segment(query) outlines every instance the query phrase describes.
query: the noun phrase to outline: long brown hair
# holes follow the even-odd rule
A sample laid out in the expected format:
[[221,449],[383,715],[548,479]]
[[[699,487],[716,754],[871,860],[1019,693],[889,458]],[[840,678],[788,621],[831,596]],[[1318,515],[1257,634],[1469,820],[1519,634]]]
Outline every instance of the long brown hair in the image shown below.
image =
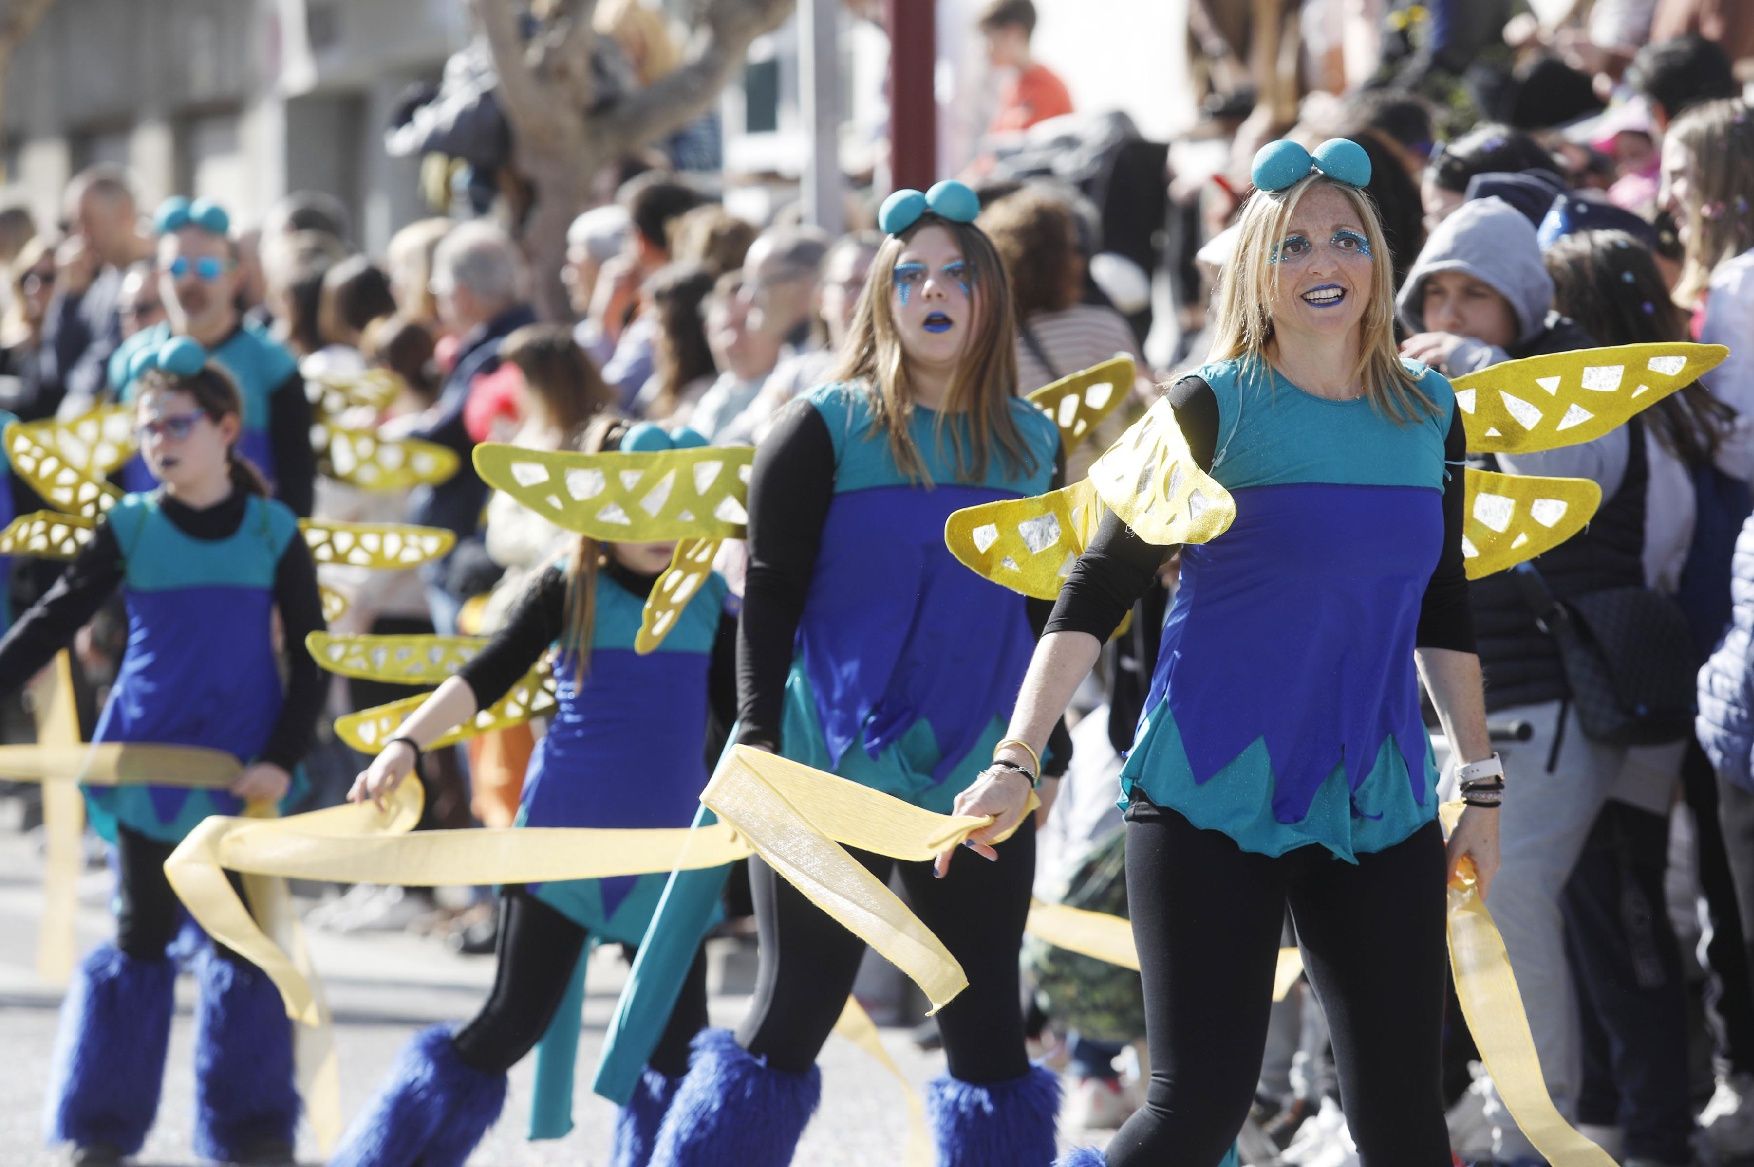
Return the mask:
[[1689,311],[1704,293],[1712,272],[1720,264],[1754,246],[1754,118],[1741,100],[1723,99],[1705,103],[1687,111],[1671,125],[1666,134],[1686,150],[1692,165],[1690,196],[1680,212],[1687,230],[1683,271],[1673,297]]
[[540,405],[544,420],[559,433],[563,446],[577,441],[589,420],[609,407],[614,398],[598,370],[575,341],[571,329],[563,325],[540,323],[520,327],[507,336],[501,349],[501,357],[515,365],[522,375],[528,392]]
[[[237,417],[241,435],[242,419],[242,402],[241,395],[230,375],[216,363],[210,360],[199,371],[188,375],[178,375],[159,369],[146,371],[141,376],[137,398],[153,391],[185,393],[192,398],[201,412],[216,424],[228,416]],[[258,468],[237,451],[235,439],[226,449],[229,476],[234,488],[263,497],[270,495],[266,480]]]
[[[1598,230],[1578,233],[1556,241],[1543,257],[1555,287],[1553,306],[1603,345],[1688,341],[1687,318],[1668,296],[1666,285],[1649,250],[1627,232]],[[1703,385],[1695,382],[1659,401],[1642,415],[1656,441],[1692,471],[1710,463],[1736,419],[1736,411],[1713,396]]]
[[[598,574],[603,564],[606,553],[602,544],[588,535],[580,535],[569,553],[565,570],[567,582],[563,624],[562,650],[573,654],[575,661],[575,684],[586,676],[594,629]],[[587,424],[575,448],[581,453],[605,453],[617,450],[629,426],[627,420],[617,417],[600,416]]]
[[1218,287],[1210,362],[1239,359],[1245,364],[1265,365],[1267,348],[1273,339],[1272,309],[1280,270],[1269,259],[1285,233],[1300,199],[1319,182],[1345,197],[1364,226],[1369,245],[1375,256],[1366,307],[1360,322],[1360,359],[1348,377],[1362,380],[1366,397],[1380,414],[1404,424],[1436,413],[1436,405],[1425,396],[1400,360],[1393,331],[1394,302],[1393,273],[1382,225],[1373,201],[1365,191],[1316,173],[1279,192],[1255,191],[1245,203],[1238,221],[1239,235],[1233,258],[1224,268]]
[[[974,224],[955,223],[928,212],[907,231],[884,238],[871,265],[833,381],[862,382],[871,387],[872,433],[886,434],[892,457],[905,477],[928,486],[933,482],[909,430],[916,402],[889,295],[898,258],[918,231],[933,225],[949,232],[974,276],[973,316],[969,335],[936,421],[936,439],[941,443],[948,428],[959,478],[985,476],[995,445],[1012,475],[1033,472],[1037,464],[1011,412],[1017,386],[1014,324],[1008,275],[1001,258],[988,236]],[[969,416],[968,441],[947,420],[961,413]]]

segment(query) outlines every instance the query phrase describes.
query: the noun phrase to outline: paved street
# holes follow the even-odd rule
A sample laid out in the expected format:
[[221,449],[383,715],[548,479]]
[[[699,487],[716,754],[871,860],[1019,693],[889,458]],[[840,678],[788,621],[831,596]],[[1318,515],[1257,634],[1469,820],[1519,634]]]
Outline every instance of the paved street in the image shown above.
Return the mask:
[[[312,942],[336,1018],[344,1113],[349,1119],[383,1077],[398,1050],[416,1029],[433,1021],[462,1019],[472,1013],[490,985],[492,959],[456,957],[436,942],[402,934],[342,937],[312,931]],[[0,804],[0,1000],[0,1167],[53,1163],[55,1158],[40,1147],[40,1119],[61,990],[40,982],[33,971],[41,872],[33,840],[12,830],[10,806]],[[606,1162],[615,1112],[610,1104],[588,1093],[589,1072],[621,984],[625,969],[618,951],[600,951],[588,974],[575,1131],[562,1141],[533,1144],[523,1139],[532,1073],[529,1059],[513,1071],[506,1115],[469,1163],[509,1167],[552,1164],[579,1167]],[[817,1167],[870,1167],[898,1163],[905,1134],[903,1098],[898,1083],[857,1049],[836,1037],[823,1053],[824,1102],[803,1143],[796,1162]],[[184,1167],[198,1162],[191,1150],[193,985],[186,976],[181,983],[159,1122],[138,1162],[153,1167]],[[108,873],[93,870],[82,883],[78,928],[83,949],[109,933],[103,902]],[[883,1033],[889,1052],[917,1087],[940,1071],[941,1057],[917,1052],[902,1030]],[[720,993],[711,1002],[714,1023],[730,1024],[742,1016],[746,998]],[[307,1129],[300,1136],[301,1163],[322,1161]]]

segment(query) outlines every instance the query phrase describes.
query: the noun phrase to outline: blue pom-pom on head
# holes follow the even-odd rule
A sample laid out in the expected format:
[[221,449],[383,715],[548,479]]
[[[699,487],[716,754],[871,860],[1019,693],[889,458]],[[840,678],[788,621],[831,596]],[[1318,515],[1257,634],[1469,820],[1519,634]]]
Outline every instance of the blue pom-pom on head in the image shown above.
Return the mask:
[[672,448],[671,436],[660,426],[650,422],[643,422],[630,427],[623,436],[618,447],[621,452],[627,453],[664,451]]
[[681,426],[670,431],[670,438],[673,449],[686,449],[703,448],[710,444],[707,438],[697,430],[687,426]]
[[135,351],[130,357],[127,366],[127,373],[130,381],[137,380],[147,372],[158,367],[159,348],[148,346]]
[[1325,175],[1339,182],[1358,188],[1363,188],[1369,183],[1372,173],[1371,161],[1366,151],[1356,142],[1343,138],[1333,138],[1324,142],[1314,151],[1312,162]]
[[219,204],[203,197],[189,204],[188,213],[189,222],[210,233],[222,236],[228,234],[230,226],[229,214]]
[[890,235],[899,234],[915,224],[927,208],[927,196],[921,192],[913,189],[902,189],[894,192],[885,199],[878,213],[878,224],[880,229]]
[[1251,174],[1255,186],[1262,191],[1277,192],[1291,187],[1310,173],[1312,162],[1310,154],[1297,142],[1286,138],[1266,144],[1258,150],[1252,161]]
[[979,200],[973,189],[958,180],[944,180],[935,184],[926,192],[925,201],[930,210],[944,219],[959,223],[973,223],[981,210]]
[[169,234],[190,225],[213,234],[222,236],[228,234],[230,226],[229,214],[218,204],[206,198],[192,200],[183,196],[172,196],[161,203],[154,216],[155,232],[160,235]]
[[207,357],[205,349],[196,341],[187,337],[176,337],[165,342],[159,349],[157,355],[157,367],[165,372],[184,377],[195,375],[205,366]]
[[171,233],[187,224],[190,218],[191,201],[183,196],[172,196],[161,202],[154,215],[154,225],[156,233],[161,235]]

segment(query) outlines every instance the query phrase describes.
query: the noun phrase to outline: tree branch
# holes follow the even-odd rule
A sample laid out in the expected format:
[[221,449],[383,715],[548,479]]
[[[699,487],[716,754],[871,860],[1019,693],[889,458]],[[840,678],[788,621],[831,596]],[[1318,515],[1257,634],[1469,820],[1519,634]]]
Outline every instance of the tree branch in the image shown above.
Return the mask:
[[596,35],[593,18],[597,0],[563,0],[550,15],[547,25],[537,41],[537,62],[533,70],[539,79],[558,88],[569,108],[581,114],[590,108],[595,96],[594,56]]
[[563,136],[556,117],[565,113],[555,103],[545,99],[538,81],[529,64],[513,0],[470,0],[490,49],[498,81],[497,96],[505,115],[517,134],[543,138]]
[[673,132],[711,107],[736,67],[741,64],[752,40],[780,26],[794,9],[795,0],[704,0],[697,10],[696,21],[707,26],[707,35],[696,40],[685,63],[668,75],[634,93],[603,114],[589,120],[586,130],[610,154],[622,154]]

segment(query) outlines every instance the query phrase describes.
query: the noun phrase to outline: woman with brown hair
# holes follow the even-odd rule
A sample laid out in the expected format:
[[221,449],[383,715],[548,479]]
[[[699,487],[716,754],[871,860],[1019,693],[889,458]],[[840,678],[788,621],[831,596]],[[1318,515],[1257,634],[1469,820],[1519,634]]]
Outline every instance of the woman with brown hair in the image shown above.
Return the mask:
[[708,343],[705,322],[706,302],[715,287],[715,276],[704,266],[674,262],[660,269],[645,283],[641,294],[649,301],[656,324],[653,374],[638,393],[634,408],[639,415],[656,420],[670,418],[693,404],[711,385],[718,372]]
[[[787,406],[755,455],[748,505],[748,572],[738,650],[739,742],[774,751],[934,811],[947,811],[998,741],[1035,635],[1026,600],[961,569],[943,545],[944,522],[959,507],[1048,490],[1058,476],[1059,434],[1047,416],[1016,397],[1012,315],[1001,260],[974,220],[979,204],[961,183],[939,183],[930,193],[896,192],[879,220],[885,230],[835,379]],[[674,1167],[785,1167],[820,1096],[819,1053],[846,1001],[865,946],[757,858],[749,872],[761,941],[756,996],[738,1032],[708,1031],[696,1041],[694,1062],[660,1133],[655,1160]],[[880,880],[898,871],[916,911],[965,968],[970,987],[937,1013],[950,1071],[930,1086],[929,1102],[942,1162],[971,1167],[1045,1167],[1053,1154],[1059,1088],[1053,1074],[1028,1063],[1020,1005],[1018,956],[1033,874],[1034,830],[1027,824],[998,849],[999,863],[966,863],[945,879],[933,879],[931,866],[854,853]]]

